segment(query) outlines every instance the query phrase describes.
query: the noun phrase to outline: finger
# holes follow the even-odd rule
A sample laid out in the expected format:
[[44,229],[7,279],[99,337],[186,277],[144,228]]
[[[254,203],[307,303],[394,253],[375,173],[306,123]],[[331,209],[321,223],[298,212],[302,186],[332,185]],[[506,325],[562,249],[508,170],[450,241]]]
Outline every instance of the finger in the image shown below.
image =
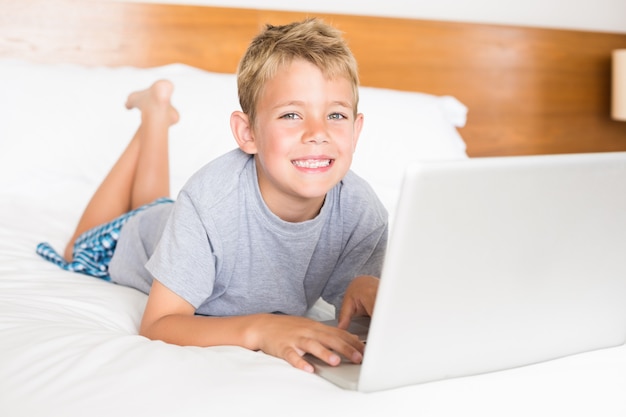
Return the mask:
[[360,363],[363,357],[364,345],[357,337],[343,330],[329,327],[331,331],[320,334],[314,339],[308,339],[297,347],[302,349],[330,365],[335,366],[341,363],[341,355],[354,363]]
[[[304,354],[308,353],[316,357],[330,365],[335,366],[341,362],[341,357],[331,349],[325,347],[325,344],[336,346],[341,346],[339,349],[343,354],[354,356],[355,348],[347,349],[342,344],[347,345],[346,341],[341,341],[341,337],[331,336],[321,333],[315,338],[302,338],[294,347],[288,348],[282,356],[286,361],[296,368],[301,369],[307,372],[314,372],[314,368],[309,362],[304,359]],[[351,336],[347,333],[347,337]]]
[[320,339],[320,343],[311,344],[309,352],[330,365],[338,365],[341,361],[340,355],[355,363],[360,363],[363,357],[364,345],[356,336],[344,331],[333,334],[330,338]]
[[344,302],[342,304],[338,318],[338,328],[345,330],[347,330],[353,315],[354,310],[354,306],[352,300],[348,298],[344,298]]
[[309,373],[314,373],[314,367],[308,362],[304,359],[302,355],[297,352],[297,351],[292,349],[285,354],[283,358],[290,364],[294,367],[302,370]]

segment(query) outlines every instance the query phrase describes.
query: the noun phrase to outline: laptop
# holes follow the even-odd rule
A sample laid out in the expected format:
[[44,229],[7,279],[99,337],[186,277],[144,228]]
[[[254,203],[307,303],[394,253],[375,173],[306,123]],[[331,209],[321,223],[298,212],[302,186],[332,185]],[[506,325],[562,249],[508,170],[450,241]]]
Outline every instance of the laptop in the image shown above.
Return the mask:
[[608,153],[475,158],[453,161],[414,163],[407,167],[392,226],[378,294],[368,333],[362,365],[343,362],[334,368],[310,357],[319,375],[344,388],[367,392],[507,369],[623,344],[626,339],[626,152]]

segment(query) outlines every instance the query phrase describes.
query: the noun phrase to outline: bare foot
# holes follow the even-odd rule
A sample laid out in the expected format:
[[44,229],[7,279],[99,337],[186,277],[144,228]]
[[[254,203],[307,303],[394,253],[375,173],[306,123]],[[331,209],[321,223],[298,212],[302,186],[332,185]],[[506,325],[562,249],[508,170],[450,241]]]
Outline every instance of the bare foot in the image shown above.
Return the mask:
[[165,113],[171,125],[177,123],[179,119],[178,111],[171,105],[171,98],[173,91],[173,84],[167,80],[158,80],[149,87],[149,88],[131,93],[126,102],[126,108],[130,109],[137,108],[142,112],[142,116],[151,113]]

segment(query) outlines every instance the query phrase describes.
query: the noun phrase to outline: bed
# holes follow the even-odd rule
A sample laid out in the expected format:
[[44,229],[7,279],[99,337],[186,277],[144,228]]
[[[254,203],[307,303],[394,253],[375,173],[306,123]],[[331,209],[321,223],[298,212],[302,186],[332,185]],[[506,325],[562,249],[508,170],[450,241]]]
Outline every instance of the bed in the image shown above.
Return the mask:
[[[136,335],[147,296],[137,291],[63,271],[37,257],[33,248],[44,239],[60,249],[64,245],[91,193],[127,142],[138,122],[138,113],[123,109],[127,93],[163,77],[175,81],[174,100],[182,119],[171,131],[172,187],[174,194],[192,172],[210,159],[234,147],[228,127],[228,114],[238,107],[233,73],[246,44],[265,22],[282,23],[303,18],[307,14],[281,11],[106,2],[23,0],[2,0],[0,20],[0,416],[157,416],[244,415],[481,416],[626,415],[626,345],[590,352],[521,368],[364,394],[343,390],[318,377],[296,370],[277,358],[231,346],[203,348],[173,346]],[[341,15],[317,14],[342,30],[359,61],[362,85],[360,109],[367,117],[353,169],[370,181],[392,214],[404,165],[411,159],[459,159],[484,156],[626,150],[626,124],[609,120],[610,50],[626,47],[626,34],[575,31]],[[330,318],[333,313],[329,306],[319,302],[308,314],[315,319]]]

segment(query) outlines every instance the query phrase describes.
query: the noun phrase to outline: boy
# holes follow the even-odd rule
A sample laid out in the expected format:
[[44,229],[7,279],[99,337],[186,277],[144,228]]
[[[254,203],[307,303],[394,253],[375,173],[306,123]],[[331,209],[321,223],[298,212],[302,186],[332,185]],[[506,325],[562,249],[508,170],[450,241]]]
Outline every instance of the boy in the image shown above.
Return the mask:
[[[251,42],[238,68],[239,98],[242,110],[231,114],[231,126],[238,148],[207,164],[191,177],[174,202],[166,197],[169,193],[168,128],[178,121],[178,112],[171,106],[172,84],[162,79],[148,89],[130,94],[125,106],[141,110],[141,124],[130,143],[90,201],[61,259],[46,243],[38,246],[38,253],[66,269],[102,277],[150,294],[139,330],[142,336],[175,344],[203,346],[236,345],[274,355],[305,371],[313,372],[313,367],[302,357],[307,352],[334,366],[340,362],[340,354],[358,364],[362,360],[363,344],[345,330],[353,316],[372,314],[387,238],[387,213],[369,186],[349,169],[364,117],[358,113],[358,79],[356,61],[338,32],[315,18],[283,26],[269,26]],[[302,317],[320,296],[337,307],[339,323],[337,329]]]

